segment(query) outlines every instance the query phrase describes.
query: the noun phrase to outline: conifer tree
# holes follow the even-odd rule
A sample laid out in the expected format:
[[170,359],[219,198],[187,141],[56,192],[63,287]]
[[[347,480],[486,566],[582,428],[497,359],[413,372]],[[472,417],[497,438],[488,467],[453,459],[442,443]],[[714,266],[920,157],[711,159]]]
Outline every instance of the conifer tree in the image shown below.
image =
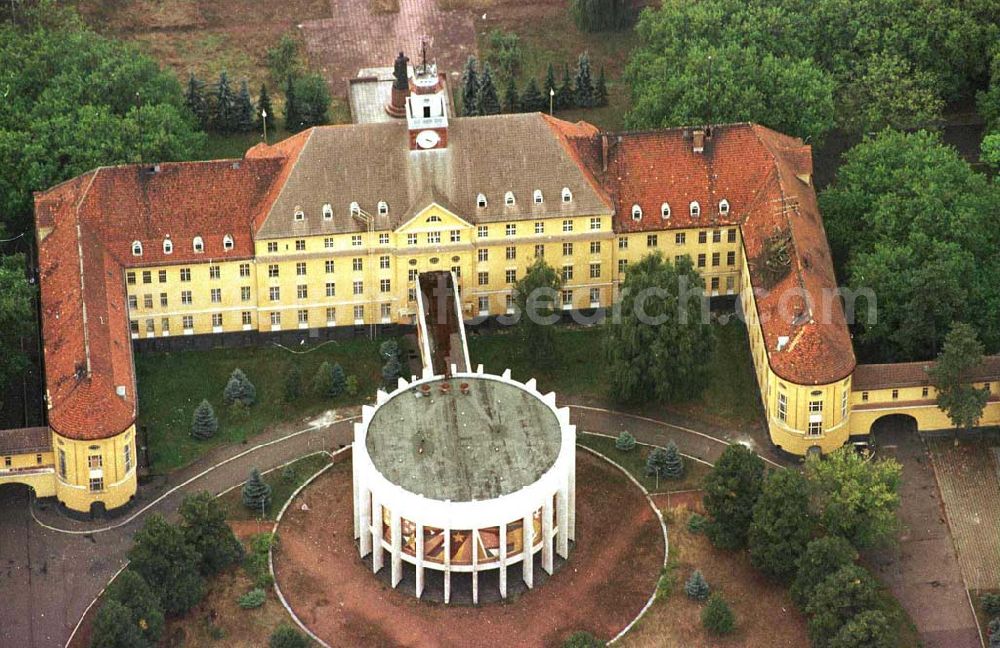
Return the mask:
[[479,114],[484,115],[492,115],[499,114],[501,108],[497,90],[493,80],[491,67],[487,61],[483,66],[480,78],[477,96],[477,102]]
[[227,71],[222,71],[216,87],[214,107],[214,129],[221,133],[234,132],[236,123],[235,116],[235,99],[229,83]]
[[595,103],[596,106],[607,106],[609,99],[604,67],[601,66],[596,84],[594,93]]
[[660,476],[670,479],[680,479],[684,473],[684,461],[674,441],[670,440],[664,449],[663,471]]
[[542,95],[534,78],[530,78],[521,97],[521,107],[524,112],[543,112],[547,111],[547,99]]
[[579,58],[575,81],[574,96],[576,105],[581,108],[588,108],[593,107],[596,103],[590,64],[588,52],[583,52]]
[[255,125],[253,102],[248,87],[247,79],[243,79],[241,83],[240,91],[236,98],[235,107],[235,130],[242,133],[253,132]]
[[343,368],[338,362],[333,365],[332,375],[331,396],[337,397],[345,393],[347,389],[347,379],[346,374]]
[[615,445],[616,449],[625,452],[630,452],[636,447],[636,440],[633,435],[626,431],[622,431],[616,440]]
[[285,374],[284,387],[284,398],[286,402],[291,402],[297,399],[301,396],[302,388],[302,375],[301,370],[297,364],[293,363],[288,369]]
[[564,65],[564,72],[561,84],[556,91],[555,103],[555,107],[561,110],[570,109],[574,107],[573,87],[568,69],[568,65]]
[[107,600],[102,606],[95,617],[92,628],[90,646],[94,648],[144,648],[154,645],[143,636],[139,626],[134,623],[130,611],[120,602],[116,600]]
[[284,109],[285,129],[291,132],[297,132],[300,126],[301,121],[295,97],[294,82],[294,78],[290,75],[287,79],[285,89],[285,105]]
[[332,367],[328,361],[324,361],[318,368],[312,383],[312,390],[315,395],[322,398],[328,397],[332,395],[333,385],[333,372]]
[[258,98],[256,109],[256,123],[258,128],[263,128],[264,124],[264,119],[261,115],[266,111],[267,130],[273,132],[275,125],[275,117],[266,85],[262,84]]
[[479,78],[477,70],[477,61],[474,56],[470,56],[467,62],[462,81],[462,111],[464,116],[472,116],[479,115],[479,105],[478,101],[479,87]]
[[544,98],[546,106],[547,107],[549,99],[553,92],[557,93],[558,89],[553,64],[550,62],[547,67],[545,81],[542,90],[542,94]]
[[685,584],[685,592],[687,596],[695,600],[702,601],[707,599],[710,592],[710,588],[701,571],[696,569],[687,580]]
[[215,435],[218,430],[218,421],[211,405],[205,398],[196,408],[193,415],[192,426],[191,432],[194,437],[200,439],[208,439]]
[[200,80],[192,73],[189,78],[185,95],[185,104],[190,111],[195,117],[203,130],[209,128],[209,107],[204,92],[204,83]]
[[402,369],[401,364],[398,358],[394,356],[387,361],[382,370],[383,382],[387,390],[392,390],[396,388]]
[[262,479],[259,469],[253,468],[249,476],[242,489],[242,500],[245,507],[253,511],[260,512],[265,510],[269,507],[271,500],[271,486]]
[[[115,601],[121,604],[130,612],[132,625],[139,628],[144,641],[130,645],[127,648],[133,648],[145,646],[153,647],[157,645],[162,633],[165,623],[162,605],[157,595],[139,573],[132,569],[126,569],[108,586],[104,596],[105,601]],[[105,645],[97,641],[97,645]]]
[[394,356],[398,359],[400,355],[400,350],[398,342],[393,338],[381,343],[379,347],[379,353],[382,359],[386,362],[390,357]]
[[248,407],[254,404],[256,400],[256,388],[239,367],[233,370],[224,390],[224,404],[229,405],[237,401]]
[[508,113],[515,113],[520,112],[520,100],[513,75],[508,76],[504,94],[503,105],[504,111]]

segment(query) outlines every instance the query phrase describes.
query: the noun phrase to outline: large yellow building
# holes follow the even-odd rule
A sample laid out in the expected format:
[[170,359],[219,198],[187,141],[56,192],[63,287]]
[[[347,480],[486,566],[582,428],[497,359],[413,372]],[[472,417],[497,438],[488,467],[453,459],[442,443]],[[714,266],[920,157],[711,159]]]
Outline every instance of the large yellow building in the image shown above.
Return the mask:
[[[912,412],[922,430],[950,427],[935,406],[922,369],[857,368],[812,183],[811,150],[800,141],[751,123],[611,135],[582,122],[573,125],[538,113],[454,119],[427,93],[409,98],[406,121],[313,128],[274,145],[258,144],[240,160],[99,168],[35,196],[48,412],[48,431],[0,433],[0,483],[19,481],[79,512],[122,507],[136,492],[136,394],[131,340],[145,345],[180,336],[299,334],[323,337],[380,325],[413,324],[418,272],[451,269],[458,278],[464,317],[504,315],[511,307],[511,286],[539,256],[562,273],[562,308],[583,311],[610,306],[629,264],[652,252],[691,257],[712,296],[738,295],[772,442],[790,454],[834,450],[853,437],[868,435],[875,420],[888,414]],[[998,387],[1000,366],[988,363],[979,379]],[[992,399],[984,422],[1000,422],[1000,404]]]

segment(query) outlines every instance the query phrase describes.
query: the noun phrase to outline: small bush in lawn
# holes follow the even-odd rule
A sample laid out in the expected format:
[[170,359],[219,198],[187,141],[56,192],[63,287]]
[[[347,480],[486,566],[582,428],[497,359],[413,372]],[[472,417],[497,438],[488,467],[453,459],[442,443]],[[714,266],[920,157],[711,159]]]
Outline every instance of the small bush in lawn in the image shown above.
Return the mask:
[[345,393],[347,386],[347,378],[344,369],[339,363],[335,363],[332,370],[331,396],[337,397]]
[[345,392],[348,396],[353,397],[357,396],[360,388],[358,378],[354,375],[350,375],[346,377]]
[[591,633],[584,631],[578,631],[569,636],[562,644],[562,648],[599,648],[605,645],[594,637]]
[[982,595],[980,598],[982,607],[987,616],[992,617],[1000,616],[1000,593],[988,593]]
[[283,469],[281,473],[281,477],[282,481],[288,484],[295,482],[297,478],[297,473],[295,467],[292,465],[288,465]]
[[687,596],[695,600],[703,601],[709,598],[710,588],[701,571],[696,569],[685,583],[685,591]]
[[309,641],[306,637],[289,625],[282,623],[271,635],[269,641],[269,648],[308,648]]
[[312,380],[312,391],[315,396],[322,398],[333,396],[333,370],[331,364],[327,361],[322,362]]
[[676,568],[676,564],[671,561],[661,569],[661,574],[658,580],[655,595],[658,600],[667,599],[672,595],[676,577],[675,572]]
[[712,634],[721,635],[729,634],[734,630],[735,624],[734,616],[729,606],[720,595],[716,594],[711,596],[707,604],[702,610],[701,617],[703,627]]
[[633,435],[626,431],[622,431],[615,441],[615,446],[617,450],[625,452],[630,452],[636,447],[636,440]]
[[692,513],[689,517],[687,524],[688,531],[695,534],[700,534],[704,532],[705,526],[709,520],[699,513]]
[[299,365],[292,363],[286,371],[284,377],[284,400],[289,403],[295,401],[301,396],[302,390],[302,374]]
[[260,588],[255,588],[239,597],[238,604],[242,609],[254,609],[263,605],[266,599],[266,593],[264,589]]
[[277,538],[271,533],[262,533],[251,537],[249,550],[243,564],[244,569],[253,581],[256,588],[267,589],[273,585],[273,578],[270,573],[268,565],[268,555],[272,547],[277,546]]
[[239,422],[246,421],[249,417],[249,408],[241,401],[238,400],[231,403],[228,408],[228,413],[230,421]]

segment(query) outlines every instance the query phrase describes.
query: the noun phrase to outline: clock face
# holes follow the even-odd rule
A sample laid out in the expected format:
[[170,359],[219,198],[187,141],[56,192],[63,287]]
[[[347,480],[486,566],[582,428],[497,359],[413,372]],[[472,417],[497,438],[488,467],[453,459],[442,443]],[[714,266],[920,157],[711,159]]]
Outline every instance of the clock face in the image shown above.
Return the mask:
[[429,149],[435,147],[440,141],[440,137],[438,133],[432,130],[425,130],[420,132],[416,136],[416,142],[419,147],[423,149]]

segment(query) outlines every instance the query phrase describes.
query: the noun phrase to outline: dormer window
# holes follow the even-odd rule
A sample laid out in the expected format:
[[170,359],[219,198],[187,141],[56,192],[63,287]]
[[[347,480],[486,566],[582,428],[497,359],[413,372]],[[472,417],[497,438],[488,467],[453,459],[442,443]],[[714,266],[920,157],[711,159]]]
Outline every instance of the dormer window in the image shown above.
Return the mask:
[[378,213],[380,216],[384,216],[388,214],[389,209],[388,204],[384,201],[380,201],[377,206]]
[[700,207],[699,202],[695,201],[690,203],[689,210],[691,218],[698,218],[700,215]]
[[719,213],[724,216],[728,215],[730,210],[730,206],[727,200],[724,199],[719,202]]
[[202,237],[196,236],[193,240],[193,249],[195,253],[204,253],[204,243]]
[[142,249],[142,245],[140,241],[137,240],[132,242],[132,254],[135,256],[142,256],[143,251]]
[[294,221],[304,221],[304,212],[300,206],[296,206],[294,212]]
[[515,198],[513,192],[507,191],[504,196],[505,206],[511,206],[515,205]]
[[163,253],[168,255],[172,254],[173,248],[172,241],[167,237],[163,242]]
[[229,251],[233,249],[234,245],[234,240],[232,236],[226,233],[223,240],[223,244],[224,250]]
[[670,206],[667,202],[661,203],[661,217],[664,219],[669,219],[671,214]]
[[352,217],[356,217],[360,215],[360,205],[356,202],[351,202],[349,206],[349,210]]
[[484,194],[479,193],[477,197],[477,208],[483,208],[487,207],[487,200]]
[[328,221],[333,219],[333,210],[331,204],[328,203],[323,205],[322,211],[323,215],[323,219]]
[[535,204],[543,204],[543,196],[541,190],[536,189],[533,193],[533,200]]
[[631,211],[632,219],[637,221],[642,219],[642,208],[637,204],[633,204]]
[[572,193],[568,187],[564,187],[561,192],[562,202],[564,203],[568,203],[572,201]]

